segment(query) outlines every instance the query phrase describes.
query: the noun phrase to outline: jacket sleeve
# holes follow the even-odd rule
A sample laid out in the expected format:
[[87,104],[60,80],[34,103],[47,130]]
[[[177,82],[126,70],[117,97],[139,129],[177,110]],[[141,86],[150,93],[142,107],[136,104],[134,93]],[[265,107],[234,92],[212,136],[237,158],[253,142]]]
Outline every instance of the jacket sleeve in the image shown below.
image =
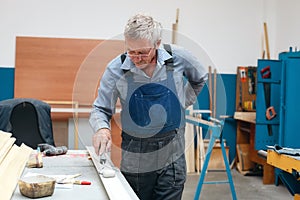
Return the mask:
[[110,121],[112,117],[112,116],[115,112],[115,107],[117,99],[116,80],[113,73],[112,74],[112,70],[108,67],[105,71],[101,79],[99,88],[98,89],[98,95],[94,102],[92,110],[90,116],[89,121],[91,126],[95,133],[96,132],[102,128],[106,128],[110,129]]
[[189,51],[181,47],[175,47],[173,52],[174,56],[174,64],[180,66],[182,69],[185,78],[186,78],[187,82],[184,87],[185,97],[185,107],[187,107],[195,103],[197,97],[200,93],[206,82],[208,77],[207,72],[207,70],[198,59]]

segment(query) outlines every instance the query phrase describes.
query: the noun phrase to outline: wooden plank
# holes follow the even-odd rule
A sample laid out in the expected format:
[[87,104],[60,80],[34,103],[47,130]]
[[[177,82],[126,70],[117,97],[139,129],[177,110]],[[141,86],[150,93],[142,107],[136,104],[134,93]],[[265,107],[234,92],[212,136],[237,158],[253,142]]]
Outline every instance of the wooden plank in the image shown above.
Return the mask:
[[[195,166],[195,157],[194,140],[194,134],[195,136],[194,129],[194,125],[190,123],[186,123],[185,132],[185,142],[186,146],[185,149],[185,155],[186,161],[187,173],[193,173],[196,171]],[[191,113],[193,112],[193,106],[190,106],[186,109]],[[196,161],[198,161],[197,158],[196,156]]]
[[5,141],[7,142],[1,147],[0,152],[0,163],[1,163],[7,154],[10,150],[12,146],[16,140],[15,138],[9,138]]
[[1,130],[0,131],[0,150],[3,146],[4,144],[5,146],[6,141],[13,135],[11,133],[5,132]]
[[178,32],[177,34],[178,29],[179,13],[179,8],[177,8],[176,11],[176,19],[175,23],[172,24],[172,43],[175,44],[177,43],[177,36]]
[[10,138],[12,135],[11,133],[5,132],[0,130],[0,164],[8,152],[15,140],[14,138],[14,140]]
[[[197,143],[196,154],[196,169],[197,173],[200,173],[201,169],[202,170],[205,158],[205,151],[203,137],[202,131],[202,127],[198,126],[195,126],[196,132]],[[201,114],[199,113],[195,115],[197,118],[201,118]]]
[[213,91],[214,89],[213,94],[213,104],[212,117],[215,118],[216,118],[216,111],[217,107],[216,103],[217,95],[217,72],[215,68],[214,71],[214,84],[213,89],[214,87]]
[[[208,168],[206,169],[214,171],[215,170],[226,170],[223,156],[221,147],[213,147],[211,155],[208,166]],[[229,147],[225,147],[226,155],[228,159],[228,157]]]
[[270,56],[269,43],[268,37],[267,24],[268,23],[264,22],[264,31],[265,43],[266,47],[267,59],[270,59]]
[[109,178],[105,178],[100,174],[102,170],[102,168],[100,164],[99,156],[97,156],[92,146],[86,146],[87,149],[98,172],[98,174],[110,199],[111,200],[120,200],[118,199],[127,200],[138,200],[138,198],[122,174],[117,168],[116,170],[116,176],[114,177]]
[[195,171],[195,157],[194,140],[194,125],[189,123],[187,123],[185,129],[185,142],[186,146],[185,153],[187,169],[187,173],[194,173]]
[[264,170],[263,171],[263,184],[274,184],[275,180],[275,168],[273,166],[266,163],[263,166]]
[[212,88],[212,68],[210,65],[208,68],[208,75],[209,91],[209,105],[211,113],[213,112],[213,108],[212,97],[212,91],[213,93]]
[[[210,170],[214,171],[215,170],[226,170],[222,152],[221,145],[219,139],[216,139],[216,140],[213,147],[209,161],[207,169]],[[203,139],[203,145],[206,153],[209,145],[210,140],[209,139],[205,139],[204,141]],[[227,158],[228,160],[229,147],[226,146],[226,142],[224,139],[223,141],[225,148],[225,150]]]
[[23,144],[19,148],[17,145],[13,145],[9,152],[3,161],[0,165],[0,183],[1,187],[0,188],[1,200],[9,200],[11,197],[14,191],[17,184],[17,182],[21,175],[23,171],[27,161],[33,149]]
[[256,112],[235,112],[234,115],[234,119],[235,119],[248,122],[252,123],[256,123]]
[[10,150],[12,146],[16,140],[15,138],[8,138],[8,140],[6,140],[6,142],[2,147],[0,150],[0,163],[2,163],[5,157],[8,153]]
[[239,171],[248,171],[253,169],[254,167],[254,163],[250,160],[249,155],[249,144],[237,144],[237,150],[236,148],[237,155],[238,161],[237,159],[237,164]]

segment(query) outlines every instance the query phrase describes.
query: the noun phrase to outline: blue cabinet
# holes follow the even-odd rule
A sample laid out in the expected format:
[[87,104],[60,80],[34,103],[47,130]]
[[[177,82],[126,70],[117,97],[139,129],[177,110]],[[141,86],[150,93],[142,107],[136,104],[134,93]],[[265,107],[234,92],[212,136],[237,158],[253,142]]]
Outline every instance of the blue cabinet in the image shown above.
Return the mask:
[[300,76],[299,78],[300,72],[300,56],[298,59],[294,58],[288,59],[284,62],[282,72],[283,77],[282,78],[282,84],[281,89],[282,93],[280,102],[281,104],[280,116],[281,114],[280,122],[280,126],[279,145],[286,147],[296,148],[300,148],[299,136],[300,136],[299,128],[300,120],[299,122],[300,106]]
[[300,52],[294,52],[290,51],[279,54],[279,60],[258,60],[257,75],[257,85],[256,108],[256,124],[255,147],[256,150],[265,150],[267,149],[266,145],[271,145],[278,144],[285,147],[300,148],[300,143],[298,140],[300,133],[298,127],[297,116],[300,112],[299,102],[300,98]]

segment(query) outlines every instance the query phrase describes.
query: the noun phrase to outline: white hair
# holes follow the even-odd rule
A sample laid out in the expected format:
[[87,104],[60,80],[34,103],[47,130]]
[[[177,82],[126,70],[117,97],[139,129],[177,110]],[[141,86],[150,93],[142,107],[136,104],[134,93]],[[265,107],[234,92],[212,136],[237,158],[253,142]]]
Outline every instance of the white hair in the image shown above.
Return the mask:
[[160,23],[154,20],[151,16],[143,14],[137,14],[135,15],[129,19],[125,27],[124,34],[125,38],[136,39],[146,39],[148,40],[155,45],[161,38],[162,27]]

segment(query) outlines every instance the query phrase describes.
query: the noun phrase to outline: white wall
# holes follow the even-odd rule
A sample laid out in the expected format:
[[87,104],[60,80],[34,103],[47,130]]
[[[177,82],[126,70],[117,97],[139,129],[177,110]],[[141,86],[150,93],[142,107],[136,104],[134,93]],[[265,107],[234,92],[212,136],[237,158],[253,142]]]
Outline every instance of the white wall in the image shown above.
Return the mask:
[[98,0],[88,0],[84,1],[74,0],[0,0],[0,67],[14,67],[15,55],[15,36],[34,36],[80,38],[110,39],[122,34],[124,25],[129,17],[138,12],[146,12],[153,15],[157,20],[161,21],[164,28],[168,29],[166,42],[170,42],[171,28],[175,21],[176,9],[179,8],[179,35],[178,44],[188,48],[201,58],[208,57],[209,61],[204,61],[204,65],[209,65],[211,60],[221,73],[236,73],[236,67],[242,65],[256,65],[257,59],[261,57],[262,48],[263,22],[268,22],[271,57],[276,58],[279,51],[288,49],[289,46],[299,45],[299,35],[300,29],[297,25],[297,12],[300,7],[300,1],[296,0],[188,0],[154,0],[150,1],[138,0],[129,0],[125,1],[117,0],[104,1]]
[[277,0],[278,2],[275,12],[276,12],[276,22],[277,20],[276,27],[275,50],[274,50],[276,54],[283,51],[289,51],[288,47],[293,47],[293,51],[294,51],[296,47],[299,52],[300,46],[300,32],[299,19],[300,1],[298,0]]

